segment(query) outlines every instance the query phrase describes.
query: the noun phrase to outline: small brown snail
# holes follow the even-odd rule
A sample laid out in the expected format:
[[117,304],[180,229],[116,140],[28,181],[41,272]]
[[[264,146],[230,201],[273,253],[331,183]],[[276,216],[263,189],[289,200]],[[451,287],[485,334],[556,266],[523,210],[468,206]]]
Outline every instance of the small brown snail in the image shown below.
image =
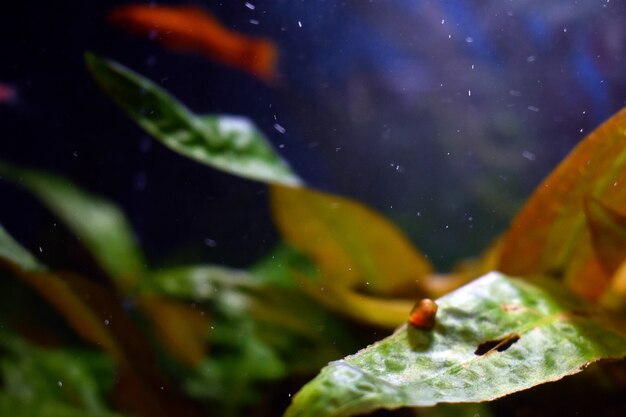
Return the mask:
[[425,298],[417,302],[412,309],[409,316],[409,322],[413,327],[421,329],[429,330],[433,328],[435,324],[435,319],[438,308],[437,304],[433,300]]

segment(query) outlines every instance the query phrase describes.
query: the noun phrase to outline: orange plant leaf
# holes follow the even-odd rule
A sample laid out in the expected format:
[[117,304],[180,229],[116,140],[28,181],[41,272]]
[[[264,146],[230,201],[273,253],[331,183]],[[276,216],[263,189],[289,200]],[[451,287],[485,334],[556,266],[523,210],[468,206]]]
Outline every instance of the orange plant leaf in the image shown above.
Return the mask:
[[182,363],[192,367],[199,365],[206,356],[206,333],[209,326],[209,318],[200,311],[180,302],[171,301],[161,297],[144,295],[137,298],[137,305],[148,315],[155,333],[165,348],[177,359]]
[[[497,264],[497,269],[511,275],[550,274],[560,276],[564,275],[580,249],[576,248],[586,240],[587,231],[583,201],[588,197],[598,199],[616,209],[626,209],[626,109],[622,109],[583,140],[557,168],[542,182],[514,220],[503,239]],[[593,276],[580,275],[580,279],[593,279]],[[583,284],[587,288],[596,284]]]
[[272,185],[270,189],[272,210],[275,221],[284,239],[298,250],[311,258],[320,270],[323,279],[332,281],[336,287],[353,288],[358,287],[373,294],[415,296],[422,295],[420,280],[432,270],[430,263],[417,251],[399,229],[379,214],[352,200],[305,188]]
[[626,258],[626,215],[612,209],[598,200],[589,198],[585,200],[584,208],[594,250],[602,264],[608,273],[612,275],[623,262]]

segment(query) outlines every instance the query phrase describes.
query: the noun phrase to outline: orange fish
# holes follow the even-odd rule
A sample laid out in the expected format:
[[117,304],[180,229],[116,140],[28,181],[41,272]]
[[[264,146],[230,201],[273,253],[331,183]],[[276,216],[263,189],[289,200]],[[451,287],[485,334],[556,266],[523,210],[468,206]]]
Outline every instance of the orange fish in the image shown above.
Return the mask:
[[234,32],[225,26],[202,8],[191,6],[162,6],[140,5],[127,5],[116,8],[108,15],[111,22],[131,32],[146,36],[156,36],[157,41],[176,51],[198,53],[229,66],[248,72],[267,82],[271,83],[275,78],[277,55],[277,49],[274,43],[265,39],[251,37]]

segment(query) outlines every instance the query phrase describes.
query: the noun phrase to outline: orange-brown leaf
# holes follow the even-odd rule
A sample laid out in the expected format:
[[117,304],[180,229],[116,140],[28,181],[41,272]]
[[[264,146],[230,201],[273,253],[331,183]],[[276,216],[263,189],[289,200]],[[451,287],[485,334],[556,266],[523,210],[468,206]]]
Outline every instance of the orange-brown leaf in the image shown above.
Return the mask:
[[[585,239],[586,228],[583,201],[588,196],[600,200],[617,210],[626,209],[626,109],[623,109],[585,138],[570,154],[540,185],[514,220],[504,237],[497,266],[500,271],[513,275],[546,274],[563,275],[573,261],[579,247]],[[580,279],[594,280],[594,275],[580,275]],[[584,283],[583,287],[594,287],[594,283]]]
[[179,302],[171,301],[160,297],[144,295],[137,299],[137,304],[148,316],[156,335],[166,349],[177,359],[188,366],[193,367],[198,365],[206,356],[206,333],[209,326],[208,317],[201,311]]
[[595,253],[608,273],[612,275],[623,262],[626,258],[626,215],[607,206],[598,200],[589,198],[585,200],[584,206],[587,222],[591,237],[592,245]]

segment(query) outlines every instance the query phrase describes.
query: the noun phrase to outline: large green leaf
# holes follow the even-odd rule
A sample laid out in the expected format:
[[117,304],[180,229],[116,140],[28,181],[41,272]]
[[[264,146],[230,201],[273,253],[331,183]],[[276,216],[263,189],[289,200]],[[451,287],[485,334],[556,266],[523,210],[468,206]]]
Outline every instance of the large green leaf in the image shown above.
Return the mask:
[[224,115],[218,116],[201,116],[193,113],[165,91],[149,80],[115,62],[103,59],[91,54],[86,54],[86,61],[93,76],[106,93],[127,112],[129,116],[154,137],[173,150],[197,161],[236,175],[265,182],[296,185],[302,182],[288,165],[273,149],[252,122],[244,118]]
[[497,273],[491,273],[439,299],[439,312],[434,330],[422,330],[405,325],[391,336],[345,359],[331,363],[296,395],[285,415],[289,417],[320,416],[348,416],[382,407],[427,406],[442,402],[478,402],[487,401],[577,372],[589,364],[600,359],[626,356],[626,338],[601,321],[595,311],[556,283],[531,284],[513,279]]
[[87,247],[105,271],[115,278],[123,285],[130,285],[142,271],[144,266],[143,254],[135,242],[132,230],[126,218],[120,209],[109,201],[83,191],[78,188],[66,179],[44,172],[17,168],[6,163],[0,161],[0,175],[23,187],[32,193],[38,198],[64,222],[68,227]]

